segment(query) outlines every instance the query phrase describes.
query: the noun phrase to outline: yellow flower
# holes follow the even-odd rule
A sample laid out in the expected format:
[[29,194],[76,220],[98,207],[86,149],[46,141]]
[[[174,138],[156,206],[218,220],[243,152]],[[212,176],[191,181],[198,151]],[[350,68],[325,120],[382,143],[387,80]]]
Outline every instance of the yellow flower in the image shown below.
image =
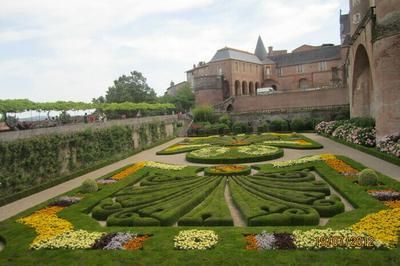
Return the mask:
[[55,214],[64,209],[64,207],[52,206],[53,207],[48,207],[35,212],[29,216],[22,218],[18,219],[17,222],[33,227],[37,233],[37,237],[33,241],[31,244],[31,248],[34,248],[39,245],[43,242],[54,237],[62,234],[69,231],[73,230],[73,225],[65,219],[60,218]]

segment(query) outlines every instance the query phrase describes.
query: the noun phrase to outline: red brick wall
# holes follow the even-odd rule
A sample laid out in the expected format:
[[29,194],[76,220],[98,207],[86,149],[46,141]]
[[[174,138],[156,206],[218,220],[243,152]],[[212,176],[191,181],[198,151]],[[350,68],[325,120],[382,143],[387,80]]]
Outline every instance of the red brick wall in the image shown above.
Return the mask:
[[221,89],[202,89],[204,90],[199,90],[195,91],[195,105],[198,106],[204,105],[208,105],[212,106],[219,103],[223,101],[223,94]]
[[253,111],[265,109],[269,109],[293,107],[315,107],[349,104],[347,89],[338,88],[340,89],[324,89],[312,91],[299,91],[278,93],[269,95],[249,96],[240,96],[236,98],[233,107],[235,112]]

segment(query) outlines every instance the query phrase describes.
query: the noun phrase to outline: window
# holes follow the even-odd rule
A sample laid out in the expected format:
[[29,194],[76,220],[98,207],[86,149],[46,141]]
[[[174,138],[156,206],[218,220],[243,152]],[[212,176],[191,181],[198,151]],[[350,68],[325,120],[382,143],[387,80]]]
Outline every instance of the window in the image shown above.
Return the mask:
[[361,21],[361,14],[359,13],[357,13],[353,15],[353,24],[359,24]]
[[327,62],[325,61],[321,61],[323,62],[319,62],[319,69],[320,71],[324,71],[327,70]]
[[243,63],[242,67],[242,71],[245,72],[245,63]]
[[282,76],[283,72],[282,68],[278,67],[280,68],[277,68],[277,74],[278,76]]
[[269,76],[271,73],[271,69],[268,65],[265,70],[266,75]]
[[297,73],[304,73],[304,69],[303,65],[297,65],[296,67]]
[[254,65],[250,64],[250,71],[252,74],[252,68],[253,66]]
[[256,64],[256,72],[258,75],[258,66]]
[[238,73],[239,69],[238,62],[235,62],[235,69]]

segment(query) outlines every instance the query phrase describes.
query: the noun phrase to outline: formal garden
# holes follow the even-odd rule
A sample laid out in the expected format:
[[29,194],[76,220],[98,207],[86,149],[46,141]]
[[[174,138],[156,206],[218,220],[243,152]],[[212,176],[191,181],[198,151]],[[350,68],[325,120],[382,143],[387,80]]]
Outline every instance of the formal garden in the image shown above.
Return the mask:
[[321,261],[332,265],[343,259],[355,262],[367,261],[372,264],[396,264],[399,260],[400,194],[400,182],[373,170],[348,157],[326,153],[303,156],[293,160],[273,160],[284,156],[286,149],[321,149],[322,145],[299,133],[261,133],[187,138],[171,146],[158,150],[157,155],[166,156],[184,153],[188,163],[180,165],[149,161],[140,161],[109,173],[95,180],[87,179],[77,188],[23,212],[5,221],[0,223],[0,239],[4,249],[0,254],[0,265],[17,264],[25,265],[49,262],[49,264],[67,264],[75,260],[81,263],[104,264],[201,264],[208,263],[237,264],[241,261],[257,264],[266,261],[277,264],[309,264]]

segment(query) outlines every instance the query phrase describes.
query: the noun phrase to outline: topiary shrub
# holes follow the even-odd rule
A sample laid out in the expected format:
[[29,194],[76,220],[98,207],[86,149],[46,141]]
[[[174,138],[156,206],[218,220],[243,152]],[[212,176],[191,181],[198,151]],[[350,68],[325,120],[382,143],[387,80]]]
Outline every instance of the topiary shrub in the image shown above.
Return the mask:
[[304,130],[305,126],[305,123],[303,119],[301,118],[296,118],[292,120],[290,126],[291,126],[291,130],[295,131],[299,131]]
[[92,193],[97,191],[98,190],[98,186],[95,180],[89,179],[87,179],[83,181],[81,185],[80,190],[83,193]]
[[213,123],[215,120],[215,116],[212,107],[208,106],[200,106],[198,107],[194,108],[192,112],[194,117],[194,121],[197,122],[208,122]]
[[363,170],[359,173],[358,181],[359,185],[366,186],[373,186],[377,185],[378,179],[377,173],[373,170],[368,168]]
[[277,131],[288,131],[289,129],[288,122],[282,119],[275,119],[277,120],[273,120],[270,125],[270,131],[274,132]]
[[242,122],[235,122],[232,128],[233,132],[236,134],[246,133],[247,129],[247,124]]

